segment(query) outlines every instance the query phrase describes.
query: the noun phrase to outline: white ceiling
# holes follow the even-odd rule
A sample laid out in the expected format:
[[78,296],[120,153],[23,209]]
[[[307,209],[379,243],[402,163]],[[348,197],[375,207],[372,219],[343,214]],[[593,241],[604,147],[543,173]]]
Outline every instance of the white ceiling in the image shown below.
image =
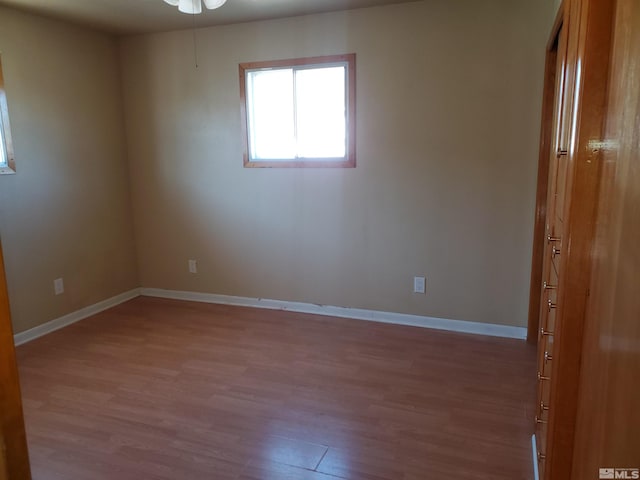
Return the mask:
[[192,28],[194,24],[198,27],[227,24],[308,14],[406,2],[412,0],[228,0],[224,6],[216,10],[203,9],[203,13],[195,16],[179,13],[177,7],[173,7],[160,0],[0,0],[0,5],[12,7],[26,11],[90,26],[108,32],[118,34],[130,34],[156,32]]

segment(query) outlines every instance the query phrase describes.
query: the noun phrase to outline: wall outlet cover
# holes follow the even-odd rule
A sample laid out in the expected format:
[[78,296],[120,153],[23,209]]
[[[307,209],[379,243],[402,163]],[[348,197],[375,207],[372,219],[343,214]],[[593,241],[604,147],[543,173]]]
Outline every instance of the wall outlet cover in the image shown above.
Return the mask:
[[189,259],[191,260],[188,260],[188,264],[189,272],[194,274],[197,273],[197,261],[193,259]]
[[54,289],[55,295],[59,295],[63,293],[64,293],[64,285],[63,278],[59,278],[54,280]]
[[424,276],[418,276],[414,277],[414,293],[417,293],[424,294],[426,290],[426,280]]

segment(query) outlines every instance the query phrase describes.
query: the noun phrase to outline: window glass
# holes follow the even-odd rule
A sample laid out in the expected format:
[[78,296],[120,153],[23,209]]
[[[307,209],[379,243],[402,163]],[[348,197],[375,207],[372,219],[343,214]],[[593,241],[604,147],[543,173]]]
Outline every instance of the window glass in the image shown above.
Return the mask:
[[11,174],[15,173],[15,165],[9,119],[8,109],[1,61],[0,63],[0,174]]
[[355,54],[240,64],[241,107],[245,147],[245,166],[257,167],[326,166],[355,167]]

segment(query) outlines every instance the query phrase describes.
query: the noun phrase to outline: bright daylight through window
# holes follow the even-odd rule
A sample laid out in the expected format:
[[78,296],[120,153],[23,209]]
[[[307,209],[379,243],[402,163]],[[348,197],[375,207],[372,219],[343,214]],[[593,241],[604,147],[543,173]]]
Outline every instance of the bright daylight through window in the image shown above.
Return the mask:
[[15,173],[15,165],[13,153],[12,142],[9,123],[8,110],[4,85],[4,80],[2,72],[2,66],[0,62],[0,174],[11,174]]
[[0,168],[6,168],[8,165],[7,151],[6,151],[4,135],[4,126],[0,115]]
[[240,83],[245,145],[244,164],[249,167],[355,167],[355,54],[240,64]]

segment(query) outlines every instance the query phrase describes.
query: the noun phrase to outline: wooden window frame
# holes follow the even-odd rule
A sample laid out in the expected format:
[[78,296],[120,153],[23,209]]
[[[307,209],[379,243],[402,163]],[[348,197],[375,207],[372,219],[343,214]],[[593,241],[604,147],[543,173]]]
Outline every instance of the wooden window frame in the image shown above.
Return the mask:
[[[243,63],[239,64],[241,123],[243,143],[243,163],[245,168],[354,168],[356,164],[356,120],[355,116],[356,76],[356,54],[348,54],[310,57],[280,60]],[[321,66],[345,62],[347,66],[346,79],[346,153],[344,159],[321,158],[314,159],[252,160],[249,155],[249,133],[247,109],[246,78],[248,71],[263,69],[273,69],[316,65]]]
[[5,90],[1,59],[0,60],[0,133],[3,137],[6,156],[6,165],[3,158],[0,161],[0,175],[12,174],[16,173],[15,159],[10,126],[8,109]]

